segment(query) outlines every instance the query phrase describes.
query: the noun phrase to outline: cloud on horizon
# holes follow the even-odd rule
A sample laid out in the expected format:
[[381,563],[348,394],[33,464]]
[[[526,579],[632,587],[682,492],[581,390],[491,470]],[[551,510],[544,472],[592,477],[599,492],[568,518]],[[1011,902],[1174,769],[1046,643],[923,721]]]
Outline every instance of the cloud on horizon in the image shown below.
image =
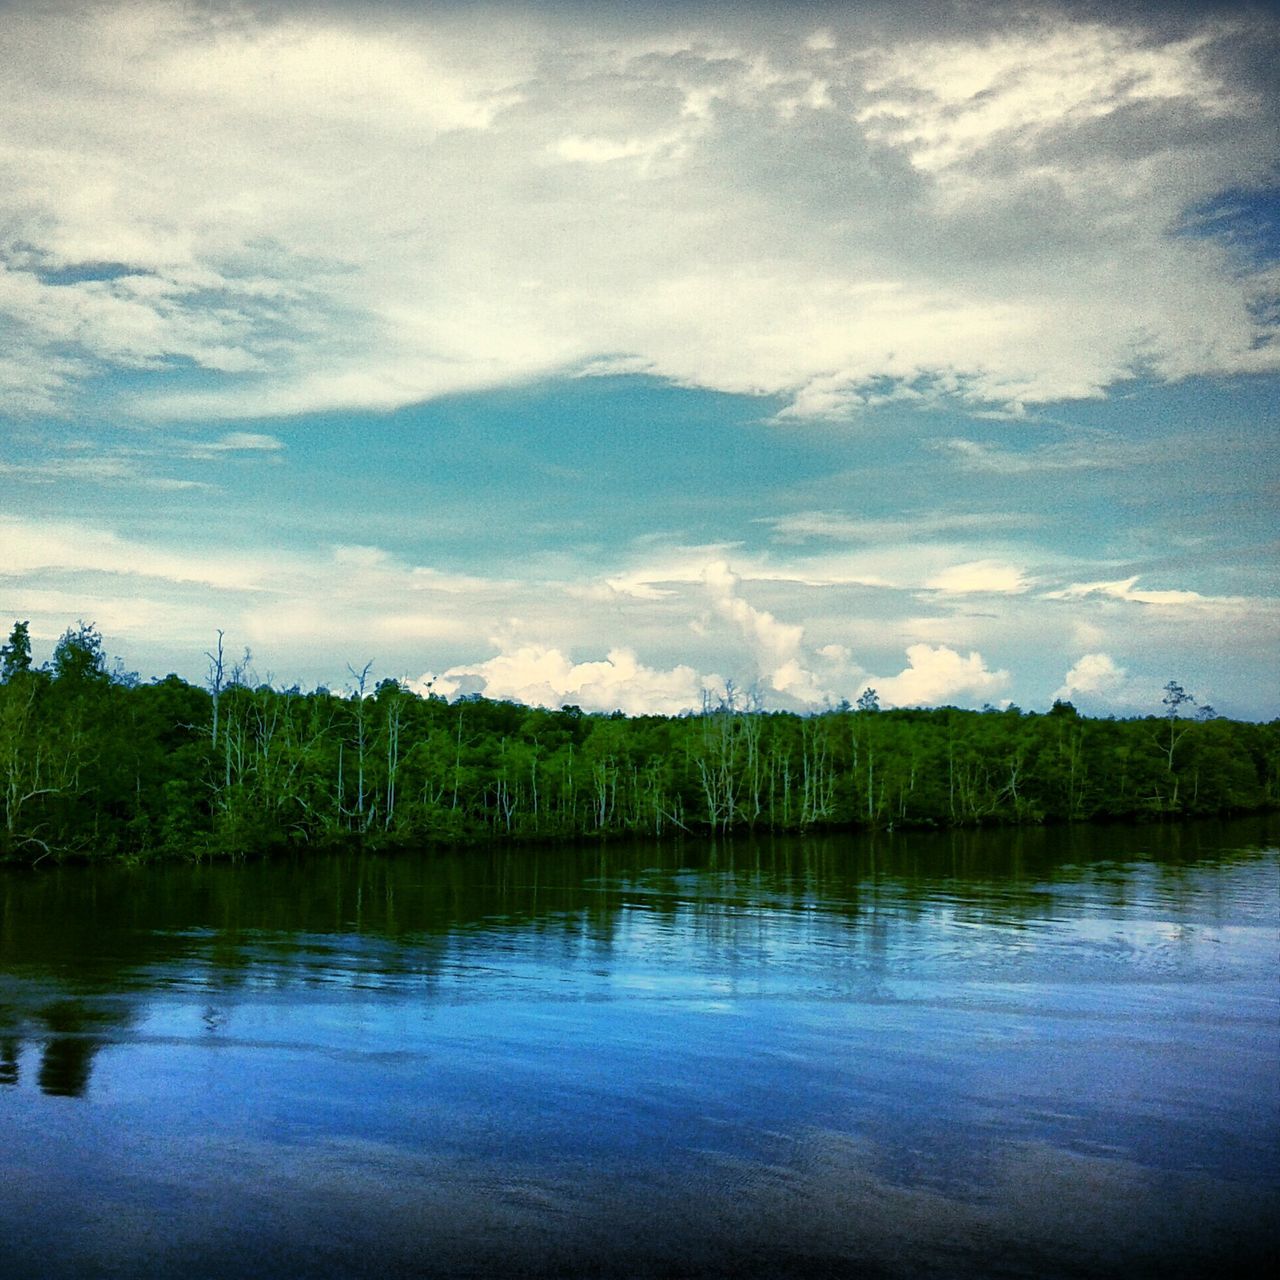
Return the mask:
[[[95,619],[132,668],[157,661],[199,680],[210,637],[223,628],[231,646],[250,645],[268,675],[327,684],[340,677],[343,661],[374,659],[379,675],[414,676],[428,668],[448,695],[472,692],[553,706],[574,702],[587,710],[678,713],[719,697],[729,679],[771,708],[820,709],[874,686],[885,705],[1019,703],[1047,708],[1053,697],[1069,697],[1104,713],[1141,711],[1168,676],[1165,664],[1218,707],[1272,705],[1249,673],[1265,667],[1280,635],[1280,605],[1272,598],[1236,598],[1226,632],[1206,634],[1204,597],[1193,592],[1136,590],[1131,581],[1058,587],[1044,579],[1015,593],[922,591],[916,582],[831,581],[803,553],[788,561],[719,548],[645,546],[590,576],[567,565],[559,576],[505,577],[452,573],[365,544],[251,552],[225,540],[178,548],[151,539],[123,536],[92,523],[0,517],[0,594],[17,602],[45,650],[75,617]],[[974,564],[956,547],[956,569],[967,581]],[[989,608],[1007,599],[1012,613]]]

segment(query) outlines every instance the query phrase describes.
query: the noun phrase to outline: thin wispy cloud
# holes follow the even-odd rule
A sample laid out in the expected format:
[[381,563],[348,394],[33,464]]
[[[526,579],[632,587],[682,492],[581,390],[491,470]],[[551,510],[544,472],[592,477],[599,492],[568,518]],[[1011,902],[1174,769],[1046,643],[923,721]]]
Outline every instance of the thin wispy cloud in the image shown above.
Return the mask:
[[1007,512],[925,513],[882,519],[861,518],[834,512],[806,511],[777,517],[761,518],[761,523],[769,525],[780,542],[800,542],[819,539],[843,542],[870,542],[907,541],[949,534],[988,534],[999,531],[1026,530],[1040,523],[1041,518],[1033,515]]
[[232,432],[224,435],[217,440],[198,446],[207,452],[216,453],[237,452],[244,453],[272,453],[282,451],[284,446],[280,440],[273,436],[261,433],[239,432]]
[[1045,598],[1068,600],[1099,596],[1144,605],[1174,608],[1208,608],[1219,609],[1225,606],[1248,604],[1244,598],[1221,596],[1209,597],[1195,591],[1172,589],[1152,589],[1138,586],[1139,577],[1133,576],[1123,580],[1074,583],[1062,589],[1045,593]]
[[237,458],[273,462],[279,462],[285,449],[284,443],[274,435],[254,432],[234,431],[222,434],[217,439],[203,440],[176,440],[166,443],[173,451],[193,460],[202,461]]
[[1154,460],[1156,450],[1148,443],[1119,440],[1111,436],[1096,435],[1092,437],[1036,445],[1022,450],[956,436],[936,443],[935,448],[963,469],[988,472],[1005,476],[1015,476],[1047,472],[1066,472],[1124,467]]
[[278,463],[285,447],[278,438],[265,433],[229,432],[212,439],[198,439],[161,432],[132,433],[126,441],[109,434],[105,440],[97,438],[98,434],[57,433],[42,441],[28,426],[9,447],[13,452],[7,457],[0,453],[0,474],[28,483],[49,484],[63,480],[103,486],[168,492],[218,489],[217,470],[184,475],[168,474],[193,462],[225,464],[241,458]]
[[211,488],[207,483],[197,480],[158,475],[140,468],[134,458],[105,456],[97,457],[72,456],[35,463],[11,463],[0,459],[0,474],[28,482],[47,484],[69,480],[109,486],[133,488],[163,492]]

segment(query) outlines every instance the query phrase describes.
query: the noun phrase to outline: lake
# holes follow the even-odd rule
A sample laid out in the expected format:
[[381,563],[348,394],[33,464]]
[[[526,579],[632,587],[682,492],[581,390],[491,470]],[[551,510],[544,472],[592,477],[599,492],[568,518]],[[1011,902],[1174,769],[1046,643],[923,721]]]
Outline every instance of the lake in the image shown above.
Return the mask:
[[1275,819],[1189,825],[773,839],[371,856],[321,855],[249,864],[55,868],[0,873],[0,1268],[15,1277],[424,1275],[429,1276],[1196,1276],[1275,1262],[1280,1219],[1280,861]]

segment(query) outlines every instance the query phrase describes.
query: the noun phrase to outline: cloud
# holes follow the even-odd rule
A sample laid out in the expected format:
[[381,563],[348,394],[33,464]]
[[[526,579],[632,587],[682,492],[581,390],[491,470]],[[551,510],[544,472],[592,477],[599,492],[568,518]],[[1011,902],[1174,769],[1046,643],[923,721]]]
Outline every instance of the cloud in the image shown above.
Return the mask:
[[229,432],[214,440],[190,439],[184,435],[155,432],[133,433],[133,438],[122,441],[112,436],[65,434],[43,438],[31,431],[23,439],[10,441],[10,449],[25,445],[29,458],[13,461],[0,458],[0,474],[30,483],[47,484],[66,481],[161,491],[216,490],[216,473],[207,468],[199,470],[199,480],[190,475],[175,475],[166,473],[191,462],[214,463],[250,457],[280,461],[285,445],[275,437],[264,433]]
[[802,705],[814,705],[830,699],[830,695],[802,661],[804,627],[781,622],[769,612],[755,607],[737,595],[739,580],[725,561],[715,561],[705,567],[703,577],[717,613],[734,624],[749,642],[760,675],[774,692],[795,700]]
[[927,579],[924,584],[926,588],[950,594],[987,593],[1008,594],[1019,594],[1029,589],[1030,584],[1021,570],[1014,566],[994,560],[985,559],[950,566]]
[[895,676],[868,681],[877,689],[883,704],[894,706],[937,706],[960,700],[977,702],[999,697],[1010,683],[1010,673],[1006,670],[990,671],[979,653],[971,651],[966,657],[946,645],[933,646],[921,643],[907,647],[908,667]]
[[1092,597],[1098,597],[1151,606],[1175,608],[1212,609],[1216,611],[1228,606],[1246,606],[1250,603],[1245,597],[1206,596],[1192,590],[1154,590],[1137,588],[1139,576],[1135,575],[1122,580],[1075,583],[1061,589],[1044,593],[1044,599],[1076,600]]
[[[729,677],[772,709],[820,709],[873,685],[886,705],[999,703],[1009,696],[1026,706],[1048,707],[1051,689],[1072,686],[1104,710],[1150,708],[1153,693],[1170,672],[1229,714],[1274,715],[1275,599],[1142,591],[1137,579],[1081,583],[1056,591],[922,592],[915,547],[888,567],[902,586],[867,585],[856,557],[747,555],[741,548],[643,543],[634,553],[587,569],[570,559],[549,560],[521,578],[457,572],[363,541],[328,546],[278,545],[253,551],[236,542],[235,529],[212,522],[185,523],[174,540],[116,532],[107,522],[0,516],[0,591],[15,617],[30,618],[37,643],[50,642],[76,617],[95,618],[109,635],[109,645],[148,675],[174,670],[198,680],[214,629],[223,628],[232,647],[250,644],[261,666],[292,680],[334,682],[346,665],[373,659],[379,675],[443,671],[440,689],[629,711],[697,709],[706,688],[717,698]],[[1159,655],[1161,679],[1117,687],[1104,704],[1106,666],[1081,656],[1112,655],[1116,671],[1131,653]],[[928,563],[932,572],[957,567],[954,555]]]
[[908,41],[891,51],[878,63],[870,87],[883,92],[859,114],[873,136],[906,148],[915,167],[963,181],[968,163],[999,144],[1034,153],[1068,126],[1103,119],[1134,105],[1195,102],[1208,114],[1230,116],[1253,106],[1250,96],[1219,78],[1200,58],[1214,34],[1208,27],[1190,36],[1144,47],[1127,31],[1085,20],[1062,27],[1045,27],[941,45],[925,40]]
[[277,438],[268,434],[236,431],[225,434],[217,440],[195,446],[201,452],[214,454],[221,453],[275,453],[284,450],[284,444]]
[[676,714],[701,708],[704,695],[724,686],[719,676],[702,677],[686,664],[662,671],[642,664],[631,648],[613,648],[602,661],[571,662],[560,649],[529,645],[500,653],[487,661],[456,666],[437,676],[423,675],[414,687],[450,697],[475,692],[494,699],[509,699],[532,705],[556,708],[575,704],[587,711],[611,711],[620,709],[629,714]]
[[120,369],[135,375],[111,392],[114,413],[227,420],[339,407],[385,407],[564,370],[636,367],[682,384],[779,397],[784,417],[843,417],[887,400],[1015,407],[1100,393],[1139,368],[1157,378],[1276,369],[1280,357],[1258,299],[1276,291],[1275,272],[1244,265],[1214,236],[1176,234],[1186,211],[1225,189],[1259,185],[1274,157],[1275,101],[1249,69],[1257,48],[1275,47],[1275,29],[1241,14],[1183,24],[1077,19],[1064,10],[1000,8],[919,20],[875,7],[824,15],[820,42],[809,12],[690,10],[675,21],[638,9],[566,14],[436,6],[372,16],[332,6],[230,13],[158,0],[143,4],[42,6],[6,13],[7,62],[0,92],[7,145],[0,159],[0,308],[11,356],[0,357],[0,390],[10,411],[70,414]]
[[97,484],[138,488],[166,492],[210,488],[207,482],[184,478],[158,475],[140,468],[136,458],[127,455],[77,456],[50,459],[31,463],[10,463],[0,460],[0,474],[35,483],[50,483],[64,480],[85,481]]
[[1069,440],[1035,446],[1029,449],[1017,450],[959,437],[950,438],[935,443],[934,449],[950,456],[953,462],[964,470],[1007,476],[1018,476],[1050,472],[1096,470],[1134,466],[1145,461],[1155,461],[1158,455],[1153,445],[1120,439],[1107,433],[1075,431]]
[[138,540],[122,537],[108,529],[69,521],[27,520],[0,514],[0,543],[5,551],[0,566],[0,578],[16,579],[33,575],[107,574],[233,590],[253,590],[259,580],[260,567],[243,559],[169,551]]
[[1054,700],[1068,701],[1081,695],[1093,700],[1104,702],[1115,702],[1121,700],[1127,677],[1126,669],[1118,666],[1107,653],[1098,652],[1086,654],[1076,661],[1067,673],[1062,684],[1053,695]]
[[[846,646],[832,643],[810,650],[803,642],[803,629],[749,604],[738,595],[739,580],[724,561],[708,564],[703,574],[719,615],[734,625],[748,640],[760,681],[752,687],[764,707],[812,710],[830,706],[838,699],[818,681],[810,667],[819,663],[845,689],[875,685],[885,705],[910,706],[985,702],[1002,694],[1011,679],[1008,670],[990,670],[978,652],[963,655],[946,645],[912,644],[905,650],[909,665],[895,676],[869,677]],[[516,642],[497,643],[501,652],[487,661],[460,664],[436,676],[423,675],[416,685],[449,696],[471,693],[553,707],[572,702],[588,710],[673,714],[701,708],[705,694],[717,699],[727,686],[719,674],[701,674],[686,663],[667,669],[645,666],[630,648],[611,649],[604,661],[572,662],[560,648]]]
[[[213,625],[235,630],[254,646],[331,647],[330,663],[352,647],[411,636],[435,640],[493,622],[496,611],[539,594],[539,585],[523,587],[498,577],[483,579],[407,563],[376,547],[349,546],[291,551],[277,546],[252,553],[232,544],[197,545],[191,538],[169,548],[152,540],[122,536],[104,525],[68,520],[27,519],[0,514],[0,583],[29,600],[40,596],[72,616],[90,607],[85,601],[101,601],[96,609],[125,597],[140,604],[137,638],[146,644],[156,637],[150,611],[168,607],[167,632],[181,643],[195,645]],[[463,596],[477,615],[476,625],[457,619],[456,603]],[[437,614],[426,613],[434,601],[440,605]]]
[[841,513],[820,511],[802,511],[779,517],[760,518],[760,522],[770,526],[781,542],[800,542],[816,539],[857,542],[907,541],[947,533],[987,533],[993,530],[1024,528],[1037,522],[1035,517],[1026,514],[995,512],[926,513],[879,519],[852,517]]
[[[1080,709],[1090,714],[1131,715],[1148,715],[1161,713],[1162,684],[1167,677],[1159,677],[1146,672],[1131,673],[1127,667],[1119,665],[1107,652],[1092,652],[1082,655],[1068,670],[1061,685],[1052,696],[1054,700],[1070,701]],[[1202,670],[1197,675],[1197,680],[1204,676],[1207,682],[1196,686],[1198,692],[1207,688],[1212,679]]]

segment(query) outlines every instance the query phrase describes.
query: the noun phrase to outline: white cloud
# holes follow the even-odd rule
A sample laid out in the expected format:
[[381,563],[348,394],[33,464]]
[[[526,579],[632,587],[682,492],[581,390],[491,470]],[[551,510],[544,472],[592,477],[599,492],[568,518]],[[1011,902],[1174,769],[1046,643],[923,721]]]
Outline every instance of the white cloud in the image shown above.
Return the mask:
[[1138,588],[1139,575],[1135,575],[1122,580],[1075,583],[1059,590],[1045,593],[1045,599],[1078,600],[1093,596],[1152,606],[1178,608],[1210,608],[1216,611],[1229,606],[1246,606],[1250,603],[1246,598],[1221,596],[1209,597],[1191,590],[1154,590]]
[[779,517],[762,518],[760,522],[770,526],[781,541],[805,541],[818,538],[839,541],[883,542],[892,540],[902,542],[945,533],[988,533],[994,530],[1024,528],[1038,521],[1030,515],[1007,512],[982,512],[932,513],[876,519],[853,517],[841,513],[822,511],[802,511]]
[[[218,488],[216,472],[207,466],[197,470],[188,466],[191,462],[218,463],[241,457],[279,462],[285,446],[277,437],[261,433],[229,432],[214,440],[196,440],[154,431],[122,440],[64,433],[41,440],[29,438],[24,442],[28,453],[40,456],[12,462],[0,457],[0,474],[30,483],[43,484],[66,481],[158,491],[207,490]],[[195,471],[195,475],[165,474],[176,466]]]
[[989,671],[981,654],[973,651],[964,656],[946,645],[933,646],[921,643],[909,646],[906,651],[909,666],[895,676],[870,680],[886,706],[937,706],[958,700],[977,702],[999,698],[1010,682],[1010,673],[1006,670]]
[[13,579],[30,575],[84,573],[120,575],[234,590],[252,590],[259,580],[259,567],[242,559],[168,551],[133,539],[122,538],[111,530],[70,521],[31,521],[0,514],[1,577]]
[[[163,635],[172,644],[197,647],[213,626],[224,626],[258,648],[328,648],[330,663],[354,647],[364,648],[374,641],[473,636],[522,593],[537,596],[538,586],[522,587],[502,579],[481,579],[408,564],[375,547],[353,546],[301,551],[274,548],[248,553],[233,544],[167,547],[150,540],[125,537],[102,525],[70,521],[32,520],[0,515],[0,584],[10,596],[46,600],[48,613],[72,616],[85,612],[127,614],[121,600],[135,601],[140,606],[134,639],[147,645],[161,637],[153,619],[157,610],[167,614]],[[456,599],[465,595],[477,617],[473,623],[457,619]],[[432,600],[440,601],[439,612],[428,619],[423,612]],[[59,628],[50,616],[42,626]]]
[[1063,684],[1052,694],[1055,700],[1068,701],[1081,695],[1097,701],[1112,702],[1120,700],[1126,683],[1127,669],[1118,666],[1107,653],[1098,652],[1086,654],[1076,661],[1066,674]]
[[201,446],[203,450],[214,453],[270,453],[279,452],[284,449],[283,443],[277,438],[268,434],[236,431],[225,434],[217,440]]
[[[1131,715],[1161,714],[1162,685],[1167,676],[1159,676],[1146,672],[1131,673],[1127,667],[1119,665],[1107,652],[1084,653],[1068,670],[1061,685],[1052,695],[1054,700],[1070,701],[1086,714]],[[1196,683],[1196,692],[1202,692],[1209,686]],[[1196,676],[1197,682],[1206,674],[1201,667]]]
[[8,60],[0,84],[0,311],[18,357],[0,357],[0,391],[10,409],[71,412],[85,375],[104,369],[204,369],[201,391],[136,380],[135,412],[231,418],[341,406],[383,407],[558,370],[621,362],[685,384],[782,396],[794,417],[842,417],[883,399],[944,397],[1014,406],[1095,394],[1140,366],[1160,378],[1277,368],[1250,302],[1276,284],[1208,239],[1170,234],[1188,205],[1264,175],[1275,150],[1269,103],[1229,71],[1232,51],[1275,36],[1209,22],[1182,34],[1001,10],[976,32],[939,19],[927,31],[856,6],[816,39],[810,16],[750,10],[655,23],[645,10],[558,17],[500,9],[348,16],[339,8],[228,15],[178,3],[56,5],[5,14]]
[[802,705],[814,705],[829,699],[830,695],[802,661],[804,627],[781,622],[769,612],[755,607],[737,595],[739,580],[725,561],[717,561],[705,566],[704,579],[717,613],[734,624],[748,641],[753,653],[759,673],[774,692],[795,700]]
[[75,456],[49,459],[36,463],[8,463],[0,460],[0,474],[35,483],[48,483],[67,479],[114,486],[123,486],[160,491],[177,491],[212,487],[207,482],[184,478],[160,476],[139,465],[136,457],[108,456]]
[[871,87],[883,95],[860,113],[874,135],[906,149],[915,167],[942,174],[964,169],[965,162],[999,144],[1029,150],[1044,134],[1107,117],[1133,104],[1193,102],[1209,115],[1234,115],[1252,108],[1253,102],[1206,67],[1201,58],[1209,33],[1146,47],[1126,32],[1095,23],[1081,22],[1057,28],[1048,27],[939,46],[931,41],[912,41],[889,52],[878,64]]
[[[872,683],[888,706],[936,705],[949,702],[978,703],[1000,697],[1010,681],[1008,670],[990,670],[979,653],[963,655],[946,645],[913,644],[907,647],[908,666],[894,677],[868,676],[845,645],[828,644],[811,651],[803,644],[803,628],[778,621],[772,614],[748,604],[737,594],[739,580],[723,561],[706,567],[705,578],[719,613],[747,637],[761,681],[751,685],[764,706],[809,710],[832,705],[839,698],[819,683],[809,666],[817,659],[846,691]],[[604,661],[573,663],[559,647],[508,641],[496,643],[501,652],[485,662],[459,664],[438,676],[424,675],[417,685],[423,689],[434,678],[434,691],[449,696],[470,692],[552,707],[574,702],[587,710],[675,713],[701,707],[704,691],[715,699],[725,690],[723,676],[700,673],[684,663],[669,669],[647,667],[630,648],[611,649]]]
[[1154,461],[1157,455],[1154,446],[1120,439],[1106,433],[1076,431],[1069,440],[1040,445],[1020,451],[958,437],[939,441],[935,447],[948,455],[961,469],[1007,476],[1031,475],[1048,472],[1094,470],[1131,466],[1148,459]]
[[622,710],[629,714],[659,713],[672,715],[701,708],[704,691],[711,693],[724,685],[718,676],[703,677],[685,664],[664,671],[644,665],[630,648],[613,648],[602,661],[573,662],[558,649],[529,645],[500,653],[487,661],[456,666],[435,677],[425,674],[414,686],[448,696],[476,692],[495,699],[510,699],[527,704],[555,708],[568,704],[590,711]]
[[984,593],[1017,594],[1028,590],[1030,585],[1021,570],[1012,565],[989,559],[985,559],[950,566],[924,581],[926,588],[952,594]]
[[[1150,709],[1157,686],[1172,674],[1229,714],[1275,714],[1273,668],[1278,632],[1276,600],[1155,592],[1152,604],[1132,579],[1040,592],[970,594],[920,591],[909,546],[894,571],[908,586],[869,585],[824,556],[775,560],[720,546],[673,547],[647,541],[634,561],[602,564],[592,573],[565,559],[543,566],[523,579],[457,573],[407,559],[371,543],[247,551],[218,527],[191,527],[173,542],[118,533],[104,522],[0,517],[0,602],[12,617],[30,618],[36,639],[56,637],[76,617],[95,618],[109,632],[109,646],[147,674],[176,670],[198,679],[214,628],[224,628],[233,647],[250,644],[262,668],[292,679],[334,682],[348,663],[372,659],[379,675],[443,670],[447,690],[605,709],[677,711],[700,706],[703,688],[717,696],[728,677],[772,708],[821,708],[873,685],[886,705],[999,703],[1009,695],[1026,707],[1048,707],[1055,685],[1104,710]],[[1109,687],[1108,671],[1124,672],[1113,655],[1158,654],[1158,676]]]

